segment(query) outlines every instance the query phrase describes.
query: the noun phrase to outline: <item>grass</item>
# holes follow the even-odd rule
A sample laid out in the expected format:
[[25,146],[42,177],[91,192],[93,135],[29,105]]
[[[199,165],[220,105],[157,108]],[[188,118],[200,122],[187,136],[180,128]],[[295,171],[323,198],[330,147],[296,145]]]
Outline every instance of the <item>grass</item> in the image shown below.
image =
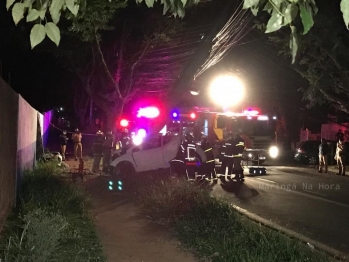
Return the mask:
[[179,179],[165,179],[157,174],[142,176],[142,183],[137,187],[136,194],[137,199],[142,206],[145,214],[162,223],[171,226],[178,237],[185,247],[193,251],[204,261],[223,262],[246,261],[256,262],[261,261],[275,262],[288,261],[312,261],[316,262],[329,261],[329,257],[322,253],[312,250],[300,241],[288,237],[278,232],[255,223],[236,212],[226,201],[210,197],[210,188],[188,183],[187,181]]
[[25,174],[18,199],[17,207],[7,219],[0,243],[0,261],[11,262],[33,261],[37,262],[54,261],[62,262],[79,261],[84,262],[106,261],[92,221],[88,214],[89,201],[83,189],[75,185],[66,183],[58,177],[59,171],[54,163],[45,164],[41,164],[34,170]]

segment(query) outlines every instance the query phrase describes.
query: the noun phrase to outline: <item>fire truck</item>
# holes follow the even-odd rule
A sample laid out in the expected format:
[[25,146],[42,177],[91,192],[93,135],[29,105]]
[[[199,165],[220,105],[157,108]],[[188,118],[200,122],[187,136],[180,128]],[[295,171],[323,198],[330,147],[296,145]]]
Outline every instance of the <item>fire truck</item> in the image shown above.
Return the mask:
[[258,110],[248,109],[241,112],[221,112],[213,111],[207,108],[196,108],[192,109],[185,109],[173,111],[172,116],[173,120],[171,124],[173,129],[177,126],[182,125],[183,132],[192,132],[196,141],[200,140],[201,134],[205,134],[208,138],[211,144],[215,146],[215,155],[220,158],[221,157],[220,150],[222,145],[230,133],[239,132],[245,143],[245,150],[243,155],[243,159],[254,164],[261,164],[270,157],[277,158],[279,151],[277,145],[277,135],[276,131],[277,117],[272,115],[262,115]]

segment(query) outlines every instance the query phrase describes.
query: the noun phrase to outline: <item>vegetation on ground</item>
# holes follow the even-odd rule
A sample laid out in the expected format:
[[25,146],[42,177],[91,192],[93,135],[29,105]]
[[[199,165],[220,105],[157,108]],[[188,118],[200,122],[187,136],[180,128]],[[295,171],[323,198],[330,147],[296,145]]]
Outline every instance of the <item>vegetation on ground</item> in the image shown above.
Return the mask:
[[73,184],[69,184],[58,177],[59,171],[54,163],[45,163],[39,165],[35,170],[28,172],[24,175],[23,182],[19,195],[16,208],[8,218],[0,242],[0,261],[8,262],[21,261],[31,262],[58,261],[66,262],[73,261],[92,261],[106,261],[96,233],[94,224],[88,214],[89,201],[83,189]]
[[330,261],[328,256],[313,250],[298,240],[289,238],[283,234],[255,223],[238,213],[225,200],[211,197],[209,186],[191,184],[183,179],[164,179],[164,175],[158,174],[156,175],[142,175],[142,179],[135,178],[133,191],[137,200],[141,204],[146,215],[151,217],[155,220],[172,228],[185,247],[195,252],[198,256],[206,261],[221,262],[232,261],[276,261]]

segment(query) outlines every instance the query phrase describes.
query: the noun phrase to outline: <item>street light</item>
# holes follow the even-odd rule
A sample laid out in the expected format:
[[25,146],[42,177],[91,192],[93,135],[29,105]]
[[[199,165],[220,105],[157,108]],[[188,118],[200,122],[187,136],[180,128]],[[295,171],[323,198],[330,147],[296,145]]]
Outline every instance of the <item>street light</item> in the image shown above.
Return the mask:
[[234,105],[238,103],[243,99],[244,95],[244,87],[241,81],[236,77],[227,75],[218,77],[211,82],[210,87],[210,95],[213,101],[217,104],[221,106],[226,108]]

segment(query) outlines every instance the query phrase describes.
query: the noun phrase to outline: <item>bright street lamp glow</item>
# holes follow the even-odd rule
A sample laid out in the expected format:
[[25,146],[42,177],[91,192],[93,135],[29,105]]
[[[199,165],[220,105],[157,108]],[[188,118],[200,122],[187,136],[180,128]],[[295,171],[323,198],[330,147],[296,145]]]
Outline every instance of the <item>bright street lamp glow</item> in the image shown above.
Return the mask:
[[243,99],[244,95],[244,87],[241,81],[237,78],[233,76],[220,76],[213,81],[210,86],[210,95],[213,101],[219,105],[223,106],[224,107],[228,107],[234,105],[238,103]]

